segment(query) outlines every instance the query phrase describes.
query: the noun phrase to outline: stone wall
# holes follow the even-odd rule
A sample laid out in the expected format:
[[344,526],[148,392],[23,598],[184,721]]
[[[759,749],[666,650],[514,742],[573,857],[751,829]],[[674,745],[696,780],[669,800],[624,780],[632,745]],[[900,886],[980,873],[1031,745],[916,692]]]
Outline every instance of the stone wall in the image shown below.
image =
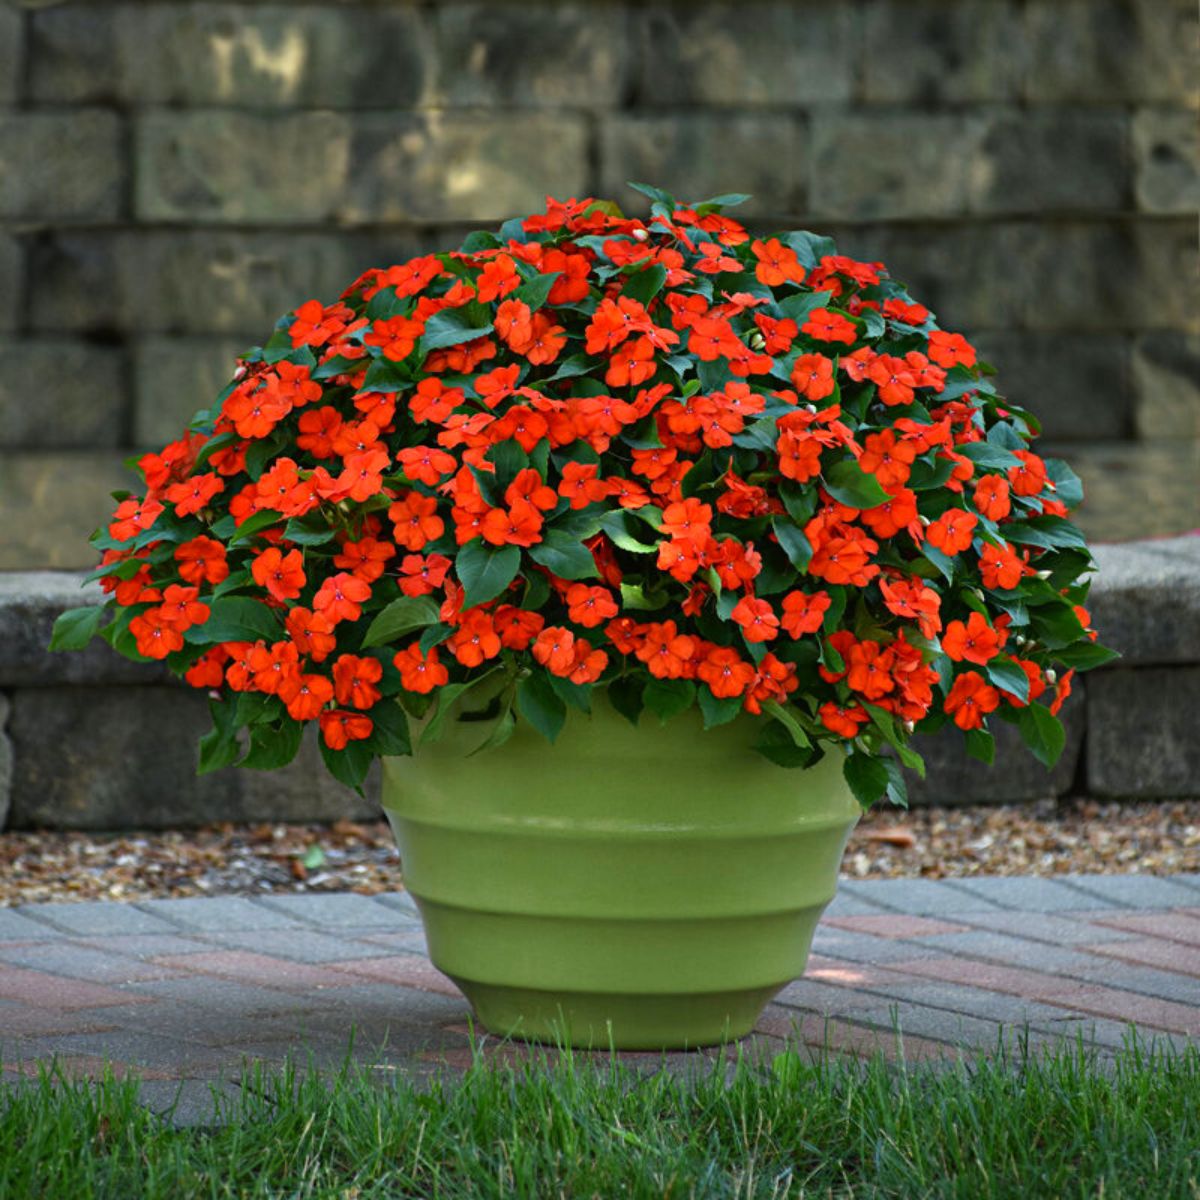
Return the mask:
[[[184,827],[224,820],[298,821],[377,816],[378,778],[371,776],[364,800],[327,777],[313,741],[306,743],[296,764],[272,773],[227,769],[199,778],[195,774],[196,742],[209,723],[204,698],[176,683],[157,665],[128,663],[97,641],[83,654],[50,654],[44,649],[56,614],[81,602],[78,574],[41,572],[0,575],[0,829],[39,827],[109,829]],[[1067,795],[1143,799],[1200,795],[1200,748],[1195,715],[1200,709],[1200,536],[1098,547],[1099,572],[1088,607],[1106,642],[1124,654],[1118,664],[1093,672],[1078,684],[1062,712],[1069,739],[1060,763],[1049,773],[1026,752],[1013,727],[997,721],[997,765],[989,769],[966,756],[956,730],[925,741],[929,778],[909,781],[913,803],[958,805],[1028,801]]]
[[466,229],[538,207],[544,195],[599,193],[636,201],[623,182],[648,179],[691,199],[731,190],[756,194],[744,211],[757,227],[813,227],[835,234],[849,254],[883,260],[951,325],[970,333],[999,365],[1009,393],[1044,416],[1048,438],[1079,467],[1093,495],[1082,521],[1092,534],[1113,538],[1200,526],[1196,483],[1200,425],[1200,311],[1196,291],[1198,53],[1195,0],[739,0],[735,3],[623,4],[614,0],[303,4],[0,0],[0,569],[87,566],[85,537],[105,513],[109,490],[129,483],[119,463],[133,448],[161,446],[224,385],[236,351],[264,339],[278,315],[312,296],[330,298],[365,268],[458,242]]

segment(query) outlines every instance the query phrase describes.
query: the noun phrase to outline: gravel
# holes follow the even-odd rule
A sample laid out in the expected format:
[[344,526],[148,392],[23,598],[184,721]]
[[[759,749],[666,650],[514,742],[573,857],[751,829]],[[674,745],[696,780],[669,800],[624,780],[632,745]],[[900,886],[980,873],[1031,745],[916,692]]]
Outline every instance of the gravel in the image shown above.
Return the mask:
[[[150,898],[241,894],[348,892],[367,894],[402,889],[399,856],[386,822],[358,823],[343,821],[330,825],[218,825],[197,830],[108,834],[73,832],[13,832],[0,834],[0,906],[49,901]],[[1065,873],[1164,874],[1200,871],[1200,799],[1152,803],[1106,803],[1079,799],[1033,805],[874,811],[853,833],[843,865],[843,878],[939,878],[981,875],[1052,875]]]

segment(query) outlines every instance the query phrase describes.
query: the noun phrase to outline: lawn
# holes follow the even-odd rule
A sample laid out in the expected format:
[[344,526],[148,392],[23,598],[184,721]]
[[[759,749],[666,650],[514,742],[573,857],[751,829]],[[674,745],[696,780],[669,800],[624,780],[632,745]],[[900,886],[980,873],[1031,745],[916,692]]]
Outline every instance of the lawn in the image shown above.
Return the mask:
[[479,1060],[461,1076],[443,1075],[421,1085],[394,1078],[384,1084],[353,1064],[327,1076],[293,1068],[248,1073],[212,1128],[178,1128],[138,1105],[134,1081],[71,1082],[44,1072],[38,1083],[0,1094],[0,1198],[68,1200],[215,1197],[336,1197],[347,1200],[391,1197],[915,1197],[1195,1200],[1200,1196],[1200,1049],[1178,1051],[1131,1042],[1113,1060],[1098,1059],[1078,1045],[1039,1055],[1019,1045],[974,1062],[902,1066],[793,1053],[755,1062],[744,1056],[684,1078],[664,1070],[639,1070],[614,1060],[598,1067],[571,1055],[510,1065]]

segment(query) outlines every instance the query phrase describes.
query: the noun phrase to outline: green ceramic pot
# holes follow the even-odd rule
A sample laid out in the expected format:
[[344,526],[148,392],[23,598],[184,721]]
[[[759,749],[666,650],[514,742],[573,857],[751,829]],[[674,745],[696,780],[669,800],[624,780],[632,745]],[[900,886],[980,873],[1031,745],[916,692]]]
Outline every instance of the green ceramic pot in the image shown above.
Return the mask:
[[442,738],[410,757],[383,760],[383,804],[399,845],[407,888],[422,911],[432,962],[463,990],[487,1030],[521,1039],[632,1049],[702,1046],[747,1034],[770,998],[804,969],[816,922],[833,896],[844,847],[860,811],[841,775],[841,756],[835,752],[805,771],[777,767],[751,749],[758,729],[748,717],[705,732],[698,712],[690,711],[663,724],[647,713],[634,728],[595,690],[590,717],[573,710],[553,747],[523,722],[505,745],[469,756],[491,733],[490,722],[451,720]]

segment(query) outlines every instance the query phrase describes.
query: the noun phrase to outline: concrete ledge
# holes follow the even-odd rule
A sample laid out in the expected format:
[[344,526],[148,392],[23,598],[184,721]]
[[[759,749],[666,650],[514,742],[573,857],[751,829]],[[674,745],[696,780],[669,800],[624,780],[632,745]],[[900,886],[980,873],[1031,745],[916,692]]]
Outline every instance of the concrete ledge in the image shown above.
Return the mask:
[[[0,827],[114,828],[191,826],[222,820],[320,820],[377,814],[374,774],[364,801],[326,776],[311,737],[289,769],[271,773],[225,770],[199,779],[194,773],[195,743],[208,722],[203,697],[176,683],[159,665],[128,663],[97,641],[85,653],[51,654],[45,648],[58,613],[100,598],[96,584],[80,589],[80,573],[0,573]],[[952,730],[919,746],[928,759],[929,778],[909,781],[914,804],[973,804],[1029,801],[1073,793],[1146,799],[1200,794],[1200,740],[1195,733],[1195,713],[1200,710],[1200,535],[1094,547],[1099,567],[1088,604],[1103,642],[1122,652],[1123,659],[1082,679],[1062,713],[1068,732],[1068,746],[1054,772],[1047,772],[1023,749],[1013,727],[997,723],[998,769],[989,770],[967,756]]]

